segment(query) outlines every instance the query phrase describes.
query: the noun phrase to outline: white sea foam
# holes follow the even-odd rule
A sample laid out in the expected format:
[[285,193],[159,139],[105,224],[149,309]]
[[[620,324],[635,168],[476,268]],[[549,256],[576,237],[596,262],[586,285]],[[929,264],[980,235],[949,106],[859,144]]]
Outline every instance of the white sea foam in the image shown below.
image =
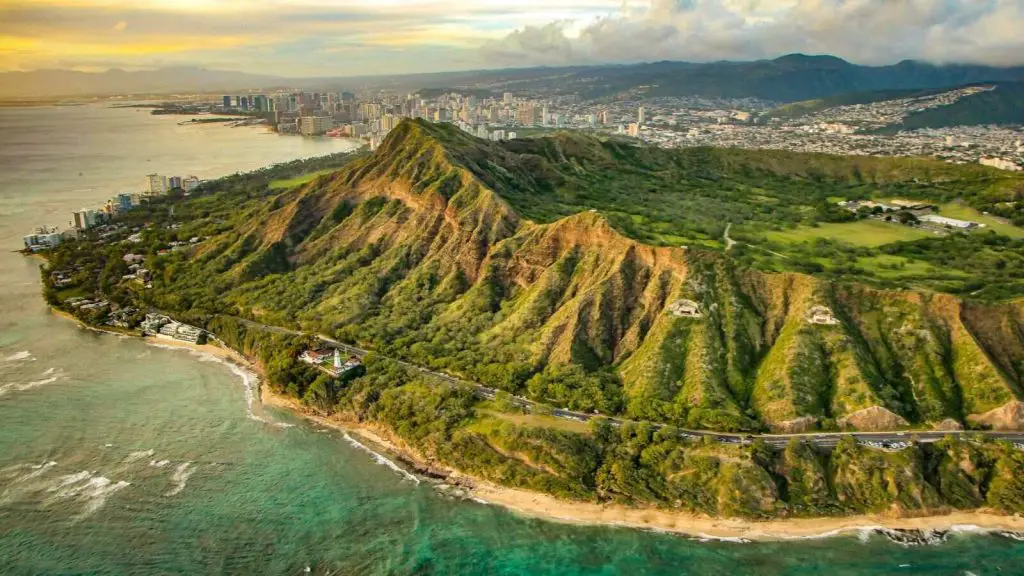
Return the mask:
[[130,463],[146,458],[153,456],[155,452],[153,449],[142,451],[136,451],[132,452],[125,458],[124,463]]
[[61,476],[47,491],[56,493],[55,498],[61,498],[75,495],[81,489],[75,489],[75,485],[85,481],[92,477],[94,473],[89,471],[82,471],[77,473],[68,475]]
[[186,350],[201,361],[221,364],[225,366],[242,381],[246,405],[247,417],[252,420],[281,428],[292,428],[293,424],[268,420],[256,414],[254,410],[259,383],[258,375],[233,362],[227,361],[214,355],[191,348],[185,348],[149,342],[148,344],[154,347],[173,350]]
[[108,497],[112,494],[130,485],[130,483],[125,481],[113,482],[106,477],[98,476],[90,479],[85,485],[81,493],[82,497],[86,499],[86,503],[81,513],[77,518],[78,520],[88,517],[104,506]]
[[35,360],[34,356],[28,351],[20,351],[13,354],[7,356],[2,359],[6,362],[31,361]]
[[702,543],[705,543],[713,541],[744,544],[751,543],[751,540],[740,537],[720,537],[708,535],[699,532],[694,539]]
[[174,496],[183,491],[188,480],[195,471],[195,469],[192,462],[186,462],[179,465],[176,469],[171,479],[174,484],[173,488],[164,495],[166,496]]
[[67,377],[62,370],[58,368],[51,368],[41,373],[43,378],[25,383],[8,383],[0,386],[0,397],[12,391],[23,391],[51,384]]
[[46,473],[48,470],[57,465],[57,461],[50,461],[40,464],[31,466],[32,471],[29,473],[15,480],[15,482],[24,482],[38,477]]
[[168,460],[151,460],[150,462],[150,466],[153,467],[161,468],[169,464],[171,462]]
[[353,438],[344,431],[342,436],[353,446],[370,454],[377,463],[385,466],[400,474],[406,479],[410,480],[418,484],[420,483],[419,479],[414,475],[408,472],[389,459],[371,449]]

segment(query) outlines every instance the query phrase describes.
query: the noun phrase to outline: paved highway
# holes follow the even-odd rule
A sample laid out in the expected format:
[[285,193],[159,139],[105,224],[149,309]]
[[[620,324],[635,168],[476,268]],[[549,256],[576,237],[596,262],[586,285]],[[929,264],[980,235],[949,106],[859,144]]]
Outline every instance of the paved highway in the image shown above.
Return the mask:
[[[799,434],[741,434],[696,430],[680,429],[680,436],[695,439],[708,437],[724,443],[746,444],[760,438],[770,446],[783,447],[794,437],[824,448],[835,447],[843,437],[851,436],[862,444],[900,448],[903,443],[909,443],[913,438],[922,443],[936,442],[949,435],[958,436],[968,436],[980,433],[974,431],[942,432],[926,431],[848,432],[818,432]],[[478,396],[489,399],[495,399],[499,391],[401,360],[390,358],[401,366],[425,374],[448,384],[471,387]],[[280,334],[303,336],[312,336],[312,334],[234,317],[248,327]],[[555,407],[550,413],[554,417],[581,422],[587,422],[602,415],[577,412]],[[340,342],[324,335],[318,334],[318,338],[330,346],[338,348],[351,355],[362,357],[371,351]],[[1000,439],[1024,445],[1024,432],[1011,431],[1007,432],[986,431],[981,433],[990,439]],[[513,395],[510,400],[515,404],[531,411],[535,410],[539,403]],[[640,423],[635,421],[613,417],[606,417],[610,424],[617,427],[629,423]],[[649,423],[656,429],[664,428],[663,424]]]

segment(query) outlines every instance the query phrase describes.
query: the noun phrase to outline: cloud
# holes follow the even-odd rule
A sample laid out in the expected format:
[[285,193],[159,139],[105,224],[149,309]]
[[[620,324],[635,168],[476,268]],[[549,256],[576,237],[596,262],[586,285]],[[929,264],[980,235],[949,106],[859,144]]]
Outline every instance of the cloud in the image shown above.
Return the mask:
[[1024,64],[1024,0],[468,0],[455,9],[445,0],[138,0],[0,0],[0,70],[26,70],[59,66],[72,61],[89,70],[110,63],[129,69],[174,65],[197,65],[287,76],[326,76],[420,72],[506,66],[583,64],[671,59],[695,61],[768,58],[791,52],[831,53],[859,63],[887,63],[908,58],[943,62],[956,61],[1007,64]]
[[793,52],[832,54],[860,63],[882,64],[904,59],[1008,65],[1024,64],[1024,0],[653,0],[645,6],[633,5],[584,25],[576,38],[551,38],[551,25],[520,28],[502,39],[484,44],[483,57],[499,57],[506,64],[531,65],[552,63],[552,52],[539,51],[522,40],[543,38],[542,46],[557,46],[556,55],[570,54],[569,63],[652,61],[666,59],[698,61],[769,58]]

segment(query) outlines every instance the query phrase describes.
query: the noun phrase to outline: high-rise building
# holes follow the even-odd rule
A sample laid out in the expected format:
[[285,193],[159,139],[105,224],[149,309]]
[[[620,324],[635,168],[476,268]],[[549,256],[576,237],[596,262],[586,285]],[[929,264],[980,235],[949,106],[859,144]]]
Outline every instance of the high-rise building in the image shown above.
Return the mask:
[[508,105],[512,104],[513,100],[513,96],[511,92],[505,92],[503,96],[503,100],[504,104]]
[[638,107],[637,124],[642,125],[645,123],[645,111],[643,106]]
[[541,116],[541,124],[544,126],[548,126],[550,123],[550,117],[548,108],[546,105],[542,107]]
[[99,215],[97,211],[95,210],[83,208],[73,214],[74,227],[81,230],[86,230],[95,226],[98,222]]
[[244,110],[249,110],[250,106],[250,102],[248,97],[244,96],[240,98],[240,107]]
[[126,212],[132,209],[134,205],[133,200],[131,194],[123,193],[117,196],[117,204],[116,204],[118,212]]
[[627,134],[631,137],[639,137],[639,123],[631,123],[628,127]]
[[302,135],[311,136],[322,135],[333,127],[333,121],[331,117],[327,116],[301,116],[299,128]]
[[182,179],[181,188],[186,192],[190,192],[199,186],[200,182],[199,178],[195,176],[188,176]]
[[223,107],[226,108],[230,108],[231,106],[231,96],[227,95],[223,96]]
[[172,176],[168,178],[168,190],[181,189],[182,187],[182,178],[179,176]]
[[155,174],[146,175],[147,181],[147,190],[149,194],[156,195],[165,194],[168,190],[168,180],[166,176]]
[[600,124],[604,125],[608,125],[610,122],[610,112],[607,110],[603,110],[598,114]]
[[537,122],[536,115],[537,111],[536,107],[531,103],[521,103],[517,109],[516,114],[516,120],[520,126],[534,126]]
[[435,111],[434,116],[434,122],[448,122],[450,119],[449,115],[448,110],[442,108]]

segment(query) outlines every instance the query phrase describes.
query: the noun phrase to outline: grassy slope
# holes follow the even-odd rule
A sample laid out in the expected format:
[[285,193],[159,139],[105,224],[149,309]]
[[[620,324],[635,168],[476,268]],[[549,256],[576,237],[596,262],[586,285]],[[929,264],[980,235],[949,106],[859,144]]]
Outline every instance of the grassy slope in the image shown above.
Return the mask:
[[[899,326],[874,329],[869,315],[893,294],[871,290],[835,299],[829,283],[805,276],[767,274],[746,270],[716,252],[650,247],[619,234],[612,219],[589,211],[541,225],[521,220],[511,206],[523,204],[535,213],[556,213],[584,191],[564,192],[573,174],[592,177],[585,165],[605,165],[604,180],[625,158],[662,166],[661,151],[608,147],[590,138],[514,143],[545,155],[515,153],[502,146],[478,141],[450,128],[407,122],[372,156],[357,161],[335,175],[283,193],[213,241],[187,274],[158,272],[157,303],[169,308],[211,290],[239,313],[326,332],[517,393],[577,409],[611,411],[693,427],[752,430],[798,418],[839,419],[876,405],[911,423],[934,423],[933,413],[962,419],[1018,397],[1019,377],[995,367],[996,350],[1014,350],[1020,335],[1006,330],[991,338],[977,338],[960,322],[958,308],[945,304]],[[943,345],[925,365],[964,396],[964,410],[949,399],[933,410],[913,395],[904,375],[918,369],[916,357],[889,353],[885,339],[894,328],[913,330]],[[830,305],[843,326],[809,326],[805,316],[811,305]],[[701,319],[673,319],[666,308],[681,297],[697,301],[704,313]],[[629,197],[623,188],[609,197],[612,204]],[[782,170],[771,158],[758,160]]]

